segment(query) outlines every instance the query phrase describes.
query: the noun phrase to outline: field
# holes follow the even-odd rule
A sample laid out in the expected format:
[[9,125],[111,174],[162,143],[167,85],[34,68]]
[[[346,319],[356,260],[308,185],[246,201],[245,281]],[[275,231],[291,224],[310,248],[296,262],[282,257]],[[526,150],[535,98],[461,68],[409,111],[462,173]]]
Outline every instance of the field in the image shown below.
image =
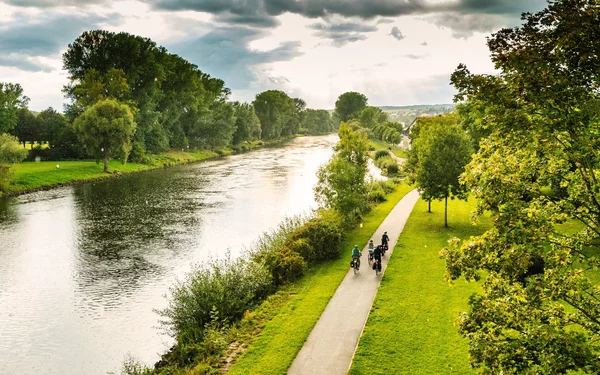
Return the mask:
[[444,279],[445,263],[439,257],[439,251],[453,237],[465,238],[482,233],[489,224],[484,217],[478,226],[471,225],[469,215],[475,202],[449,201],[449,229],[443,226],[443,203],[432,202],[432,213],[427,213],[427,202],[419,201],[415,207],[399,240],[384,275],[351,367],[350,374],[428,374],[475,374],[469,363],[467,341],[458,334],[455,322],[460,312],[467,310],[468,297],[478,289],[478,285],[460,280],[451,288]]

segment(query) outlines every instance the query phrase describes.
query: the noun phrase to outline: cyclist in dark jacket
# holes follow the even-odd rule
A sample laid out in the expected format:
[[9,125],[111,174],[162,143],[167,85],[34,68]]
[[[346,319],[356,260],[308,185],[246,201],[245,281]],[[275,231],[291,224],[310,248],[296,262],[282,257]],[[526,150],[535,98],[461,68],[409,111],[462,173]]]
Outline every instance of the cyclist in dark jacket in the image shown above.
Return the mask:
[[381,241],[383,245],[387,245],[389,241],[389,236],[387,234],[387,230],[382,236],[382,237]]
[[378,269],[381,271],[381,263],[382,255],[383,251],[381,246],[379,244],[375,249],[373,254],[374,256],[375,261],[376,259]]

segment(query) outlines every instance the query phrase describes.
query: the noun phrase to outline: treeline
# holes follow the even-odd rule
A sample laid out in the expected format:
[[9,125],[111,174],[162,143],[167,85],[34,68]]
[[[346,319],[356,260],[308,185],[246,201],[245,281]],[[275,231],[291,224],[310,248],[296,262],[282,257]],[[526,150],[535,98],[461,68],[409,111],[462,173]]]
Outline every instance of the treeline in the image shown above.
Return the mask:
[[47,146],[39,148],[32,153],[49,159],[70,159],[101,156],[83,140],[84,136],[74,126],[75,120],[91,107],[105,99],[128,106],[133,116],[134,134],[125,145],[127,160],[144,161],[146,155],[165,152],[172,148],[212,148],[229,146],[254,141],[272,141],[290,137],[296,134],[323,134],[335,131],[338,126],[327,111],[307,109],[304,100],[290,97],[282,91],[271,90],[258,94],[252,103],[228,102],[230,91],[222,80],[204,73],[195,65],[157,45],[152,40],[129,34],[97,30],[85,32],[69,45],[63,56],[63,65],[68,74],[69,82],[62,90],[69,102],[64,109],[64,116],[51,107],[36,115],[28,109],[28,100],[19,84],[0,84],[0,133],[9,133],[18,137],[20,142]]

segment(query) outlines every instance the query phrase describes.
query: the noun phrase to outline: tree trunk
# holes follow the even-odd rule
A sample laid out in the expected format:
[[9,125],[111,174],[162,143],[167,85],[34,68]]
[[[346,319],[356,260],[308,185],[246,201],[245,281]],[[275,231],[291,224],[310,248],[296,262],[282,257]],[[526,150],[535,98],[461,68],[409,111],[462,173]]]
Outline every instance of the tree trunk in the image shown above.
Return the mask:
[[108,149],[105,149],[104,154],[104,168],[103,172],[105,173],[108,173]]
[[448,197],[445,197],[445,217],[444,215],[445,223],[445,227],[448,227],[447,214],[447,209],[448,209],[447,205],[448,201]]
[[428,212],[431,213],[431,199],[429,199],[428,202]]

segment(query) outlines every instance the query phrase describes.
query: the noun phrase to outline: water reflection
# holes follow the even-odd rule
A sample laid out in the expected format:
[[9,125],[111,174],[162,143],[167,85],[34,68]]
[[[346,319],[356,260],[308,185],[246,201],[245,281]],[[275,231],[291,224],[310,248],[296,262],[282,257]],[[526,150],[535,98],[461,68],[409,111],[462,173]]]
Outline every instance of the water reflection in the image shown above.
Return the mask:
[[121,177],[110,181],[32,194],[15,199],[0,200],[0,357],[0,374],[103,374],[118,367],[126,354],[130,353],[147,363],[152,363],[170,343],[170,339],[160,336],[155,328],[158,316],[152,311],[165,305],[164,295],[174,280],[188,272],[192,263],[203,262],[210,256],[219,256],[229,249],[235,257],[261,233],[275,226],[286,216],[301,213],[314,205],[312,188],[316,182],[316,169],[330,158],[337,136],[331,136],[297,139],[285,147],[261,150],[208,162]]

